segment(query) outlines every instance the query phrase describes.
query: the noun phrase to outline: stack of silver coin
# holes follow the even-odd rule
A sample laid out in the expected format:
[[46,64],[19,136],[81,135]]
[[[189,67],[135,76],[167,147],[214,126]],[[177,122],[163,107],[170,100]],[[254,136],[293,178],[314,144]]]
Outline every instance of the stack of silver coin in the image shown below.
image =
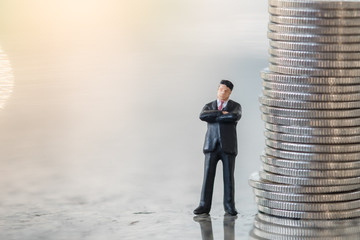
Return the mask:
[[250,184],[254,189],[259,211],[273,216],[316,220],[334,220],[360,217],[360,1],[322,0],[269,0],[270,22],[268,28],[268,37],[270,41],[269,56],[269,67],[261,72],[263,83],[263,94],[260,98],[262,117],[265,123],[265,138],[266,145],[264,153],[261,157],[263,170],[250,176]]

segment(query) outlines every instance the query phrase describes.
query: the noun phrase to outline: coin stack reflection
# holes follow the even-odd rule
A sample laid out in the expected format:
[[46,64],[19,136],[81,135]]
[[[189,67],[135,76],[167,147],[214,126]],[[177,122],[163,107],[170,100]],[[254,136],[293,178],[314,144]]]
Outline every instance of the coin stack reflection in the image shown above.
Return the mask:
[[356,218],[339,220],[296,220],[271,216],[261,213],[260,213],[255,217],[253,230],[249,233],[249,239],[263,240],[264,239],[291,239],[302,240],[306,239],[317,240],[331,240],[335,239],[340,240],[356,240],[360,239],[359,230],[360,219]]
[[[305,220],[336,220],[360,217],[360,1],[318,0],[269,0],[270,19],[268,35],[270,41],[269,56],[269,67],[261,72],[263,83],[263,93],[260,98],[262,117],[265,123],[265,150],[262,156],[262,171],[252,174],[249,181],[254,190],[259,212],[279,217],[295,218]],[[263,219],[258,221],[257,226],[264,226]]]

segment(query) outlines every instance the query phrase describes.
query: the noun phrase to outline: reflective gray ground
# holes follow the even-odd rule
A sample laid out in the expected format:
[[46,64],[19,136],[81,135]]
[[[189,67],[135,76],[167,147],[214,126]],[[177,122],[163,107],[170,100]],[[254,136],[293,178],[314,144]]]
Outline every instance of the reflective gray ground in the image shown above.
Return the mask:
[[[260,168],[259,157],[264,146],[263,125],[260,116],[258,97],[262,91],[259,71],[267,65],[267,45],[266,32],[267,16],[267,1],[217,1],[163,0],[115,1],[5,0],[0,2],[0,47],[13,68],[14,87],[0,90],[1,96],[6,96],[12,91],[0,113],[0,239],[123,239],[212,239],[247,239],[257,211],[252,191],[247,182],[249,174]],[[236,203],[239,214],[237,218],[225,218],[222,206],[222,166],[218,165],[211,218],[194,219],[193,210],[198,204],[203,174],[203,159],[202,146],[207,125],[197,118],[204,104],[215,99],[218,83],[221,78],[232,79],[235,85],[232,98],[242,104],[243,116],[238,125],[239,153],[236,164]],[[203,234],[211,230],[211,234]]]

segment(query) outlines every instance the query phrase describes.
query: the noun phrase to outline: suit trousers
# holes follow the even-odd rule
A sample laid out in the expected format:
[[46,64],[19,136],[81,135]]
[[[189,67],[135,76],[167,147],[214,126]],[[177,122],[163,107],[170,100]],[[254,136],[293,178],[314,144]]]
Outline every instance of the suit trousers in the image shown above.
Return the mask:
[[235,159],[236,155],[226,153],[222,151],[220,146],[218,144],[215,151],[205,153],[205,157],[204,176],[201,194],[200,205],[205,208],[210,210],[212,201],[213,190],[214,182],[216,171],[216,167],[219,160],[223,161],[223,171],[224,193],[224,202],[223,200],[225,210],[235,207],[234,198],[234,179]]

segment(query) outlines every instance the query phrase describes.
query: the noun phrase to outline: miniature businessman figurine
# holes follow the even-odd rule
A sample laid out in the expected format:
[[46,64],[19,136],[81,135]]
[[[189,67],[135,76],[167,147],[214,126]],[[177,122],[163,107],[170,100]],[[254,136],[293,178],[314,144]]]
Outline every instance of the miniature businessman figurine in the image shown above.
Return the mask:
[[194,211],[194,214],[206,214],[210,212],[212,200],[214,180],[216,171],[216,166],[219,160],[222,160],[223,166],[224,196],[224,208],[225,212],[231,215],[237,215],[237,211],[235,207],[234,194],[234,180],[235,158],[237,154],[237,138],[236,127],[237,123],[241,117],[241,108],[240,104],[229,99],[231,93],[234,85],[228,80],[222,80],[220,83],[217,94],[217,100],[216,100],[205,105],[200,115],[200,119],[207,122],[207,131],[203,151],[205,155],[204,177],[203,181],[200,204]]

